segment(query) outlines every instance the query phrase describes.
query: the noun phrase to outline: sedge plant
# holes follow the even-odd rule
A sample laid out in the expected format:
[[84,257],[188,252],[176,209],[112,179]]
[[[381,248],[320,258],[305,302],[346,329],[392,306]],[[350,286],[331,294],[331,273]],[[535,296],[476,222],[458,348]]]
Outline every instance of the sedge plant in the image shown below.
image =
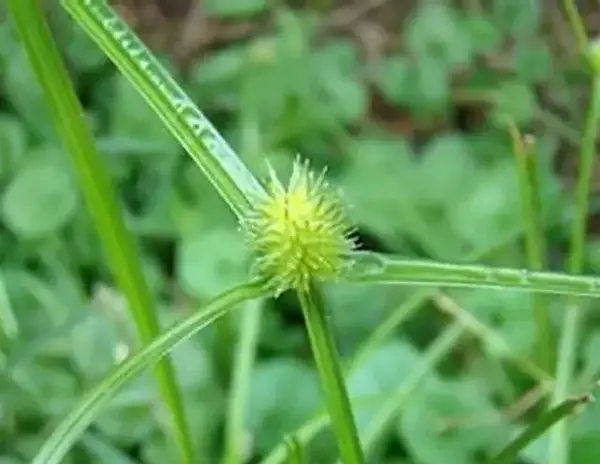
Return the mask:
[[[161,334],[155,324],[145,332],[144,347],[120,365],[84,397],[53,430],[34,460],[34,464],[58,464],[78,440],[119,388],[145,368],[155,365],[177,345],[208,325],[234,306],[248,300],[279,296],[282,292],[291,291],[297,294],[324,394],[325,407],[337,444],[340,461],[347,464],[366,463],[365,450],[370,448],[410,390],[415,388],[425,371],[415,373],[414,380],[400,389],[369,430],[366,441],[361,443],[347,392],[344,371],[320,293],[320,287],[332,281],[374,285],[422,285],[450,287],[512,289],[540,293],[595,297],[600,296],[600,280],[596,277],[552,272],[425,261],[356,250],[353,225],[341,194],[328,185],[325,172],[316,173],[299,157],[290,179],[282,181],[273,169],[266,183],[259,182],[215,128],[127,25],[104,0],[62,0],[61,4],[137,89],[200,168],[239,221],[240,231],[254,256],[250,282],[218,296],[204,308]],[[54,121],[77,168],[88,176],[80,182],[98,199],[99,193],[91,188],[102,174],[89,168],[90,153],[94,153],[93,142],[83,122],[64,68],[36,0],[12,0],[10,10],[44,90]],[[135,299],[143,285],[137,273],[134,254],[119,255],[115,250],[114,255],[123,260],[122,285]],[[464,324],[456,323],[433,345],[430,364],[435,363],[464,332]],[[175,383],[162,373],[163,389],[176,418],[180,415]],[[176,419],[176,428],[185,460],[192,461],[185,423]],[[115,208],[104,205],[104,213],[124,238],[126,231]],[[550,415],[553,421],[535,430],[545,430],[572,411],[565,407],[565,413]],[[151,301],[137,299],[138,311],[150,311]],[[518,452],[527,440],[509,445],[511,456]],[[135,276],[138,293],[125,284]],[[548,363],[548,343],[543,342],[543,357]],[[99,230],[108,237],[110,233],[107,223]],[[52,56],[52,60],[41,62],[44,56]],[[539,317],[541,331],[546,322]],[[102,180],[106,192],[108,180]],[[31,30],[44,32],[36,36]]]

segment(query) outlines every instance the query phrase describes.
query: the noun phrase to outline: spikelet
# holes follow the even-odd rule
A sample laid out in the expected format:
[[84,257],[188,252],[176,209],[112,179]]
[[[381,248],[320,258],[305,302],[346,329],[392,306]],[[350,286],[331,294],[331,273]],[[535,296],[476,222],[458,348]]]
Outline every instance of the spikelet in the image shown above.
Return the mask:
[[266,187],[267,195],[257,200],[241,219],[240,224],[255,257],[253,271],[266,279],[277,295],[288,289],[307,290],[311,280],[320,281],[335,278],[346,264],[347,256],[355,247],[355,241],[352,235],[353,229],[348,219],[340,195],[330,189],[324,177],[325,171],[317,176],[309,168],[308,161],[302,161],[298,158],[294,163],[292,175],[286,188],[269,165],[269,180]]

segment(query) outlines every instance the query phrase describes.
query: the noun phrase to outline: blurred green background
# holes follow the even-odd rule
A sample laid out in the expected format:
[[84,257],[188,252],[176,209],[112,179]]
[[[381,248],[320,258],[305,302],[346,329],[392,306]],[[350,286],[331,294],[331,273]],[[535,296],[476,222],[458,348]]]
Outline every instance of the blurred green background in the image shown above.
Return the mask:
[[[514,155],[504,121],[510,117],[524,133],[535,135],[541,170],[542,210],[551,269],[563,270],[568,241],[579,136],[588,97],[588,76],[576,57],[570,28],[554,2],[539,0],[294,0],[122,0],[113,4],[170,69],[255,173],[264,176],[267,160],[285,177],[297,152],[310,159],[317,168],[328,165],[330,181],[344,190],[364,248],[440,260],[524,267],[522,212]],[[0,4],[0,454],[0,464],[23,464],[32,458],[53,423],[69,411],[80,397],[134,348],[134,332],[119,291],[115,287],[61,145],[43,105],[41,91]],[[48,16],[121,199],[126,219],[142,250],[146,273],[166,326],[193,311],[210,298],[244,279],[247,271],[246,250],[231,212],[137,93],[54,2],[47,1]],[[533,417],[526,402],[536,381],[518,369],[491,339],[472,327],[410,398],[368,462],[387,464],[476,464],[507,441]],[[256,366],[252,375],[247,417],[247,462],[256,462],[321,408],[318,381],[296,301],[286,296],[265,304]],[[160,430],[166,415],[158,406],[150,373],[119,394],[70,455],[67,463],[158,464],[174,460]],[[223,320],[173,352],[193,426],[212,462],[218,462],[239,317]],[[439,295],[432,292],[348,380],[353,401],[362,401],[358,426],[365,423],[423,361],[425,347],[453,320]],[[324,295],[342,354],[349,357],[386,317],[424,289],[328,285]],[[531,357],[536,338],[529,294],[501,291],[451,291],[456,314],[472,314],[519,356]],[[591,464],[600,460],[600,406],[592,406],[578,416],[573,429],[572,463]],[[592,312],[580,348],[578,384],[584,391],[600,369],[600,320]],[[593,197],[586,267],[591,274],[600,264],[598,200]],[[330,463],[336,456],[330,431],[310,442],[308,463]],[[522,463],[546,463],[547,437],[527,448]],[[598,2],[580,2],[591,34],[600,23]],[[565,300],[548,296],[543,301],[559,326]]]

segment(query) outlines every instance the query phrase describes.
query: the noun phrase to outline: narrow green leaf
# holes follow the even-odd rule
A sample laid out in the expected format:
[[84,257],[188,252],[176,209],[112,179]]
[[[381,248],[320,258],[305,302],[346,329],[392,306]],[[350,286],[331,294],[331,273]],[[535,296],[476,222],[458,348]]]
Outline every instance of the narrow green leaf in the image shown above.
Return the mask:
[[63,6],[132,83],[202,170],[234,212],[238,217],[245,211],[252,197],[263,195],[265,191],[233,150],[188,96],[128,26],[104,0],[61,0]]
[[459,339],[466,331],[462,323],[455,322],[440,334],[427,350],[419,369],[415,369],[380,408],[375,416],[371,421],[366,429],[363,441],[365,453],[368,453],[388,428],[403,406],[408,400],[411,394],[420,385],[427,375],[449,352]]
[[578,11],[578,8],[576,0],[563,0],[563,7],[575,37],[578,48],[580,52],[584,52],[588,46],[588,39],[584,22]]
[[[527,264],[530,269],[541,270],[545,267],[545,257],[546,249],[542,225],[538,154],[535,148],[535,141],[522,137],[517,126],[510,120],[508,126],[513,144],[513,150],[516,162],[520,190],[526,253],[527,257]],[[537,294],[533,296],[532,307],[537,327],[537,355],[540,366],[548,372],[552,372],[554,368],[555,343],[550,314],[541,295]]]
[[498,332],[477,320],[470,312],[462,308],[446,295],[441,293],[433,297],[439,309],[443,311],[462,324],[473,335],[481,340],[490,347],[492,347],[493,351],[512,361],[522,372],[527,374],[540,383],[545,391],[550,391],[554,386],[554,379],[527,357],[522,355],[519,351],[514,349]]
[[13,311],[12,306],[7,291],[4,277],[0,271],[0,330],[7,339],[14,339],[18,336],[19,330],[19,326],[18,321]]
[[518,458],[520,451],[526,448],[531,443],[554,425],[563,419],[572,414],[581,406],[589,403],[594,400],[591,394],[586,394],[575,397],[569,398],[548,411],[530,425],[520,434],[489,461],[488,464],[513,464]]
[[285,441],[287,448],[287,464],[305,464],[305,459],[302,445],[296,436],[287,436]]
[[353,252],[351,258],[351,264],[342,277],[344,281],[360,283],[408,285],[431,285],[447,287],[478,288],[507,289],[554,294],[600,297],[600,277],[537,271],[522,269],[494,267],[479,265],[445,263],[389,256],[371,252]]
[[[387,317],[358,349],[352,359],[346,366],[347,373],[353,372],[368,356],[376,348],[392,334],[402,323],[407,318],[424,303],[438,294],[439,289],[433,288],[423,289],[416,292]],[[545,384],[552,385],[552,379],[545,375],[536,366],[524,361],[520,355],[512,350],[509,344],[505,342],[498,334],[473,320],[465,319],[469,312],[464,314],[453,314],[454,318],[458,320],[466,329],[477,337],[491,342],[502,352],[507,353],[507,357],[511,359],[525,372]],[[322,416],[317,416],[308,421],[295,431],[295,436],[301,443],[306,444],[319,432],[328,425],[328,419]],[[262,462],[262,464],[280,464],[285,460],[286,443],[279,443]],[[517,232],[485,250],[481,250],[470,257],[476,259],[496,248],[500,245],[504,245],[515,241],[518,237],[518,233]]]
[[[594,174],[594,168],[596,156],[596,145],[600,115],[600,73],[593,77],[590,102],[585,122],[580,149],[579,173],[576,188],[576,214],[572,223],[569,258],[569,273],[580,273],[584,264],[584,256],[589,210],[589,201]],[[556,369],[557,384],[552,398],[555,404],[564,400],[570,392],[572,380],[576,366],[578,348],[584,321],[585,314],[580,302],[571,298],[569,303],[564,313],[558,349],[558,357]],[[556,426],[551,436],[550,447],[550,463],[555,464],[569,464],[569,442],[568,421],[564,421]],[[571,14],[578,17],[576,6],[571,5],[574,10]]]
[[[140,258],[133,238],[125,227],[110,178],[94,143],[91,132],[84,117],[84,112],[77,98],[67,71],[43,14],[39,0],[10,0],[7,4],[37,78],[40,84],[54,123],[65,145],[101,240],[107,253],[118,284],[127,297],[129,309],[135,322],[139,336],[146,344],[160,333],[160,329],[152,295],[145,281]],[[171,414],[171,425],[183,462],[198,462],[194,456],[192,440],[185,413],[182,395],[176,383],[174,372],[168,359],[157,366],[156,375],[163,399]]]
[[[263,311],[263,302],[252,302],[253,306],[245,310],[240,324],[232,363],[228,364],[231,368],[228,405],[225,426],[222,464],[241,464],[245,461],[244,452],[246,437],[249,394],[251,389],[251,383],[260,336]],[[254,116],[251,105],[240,113],[241,144],[244,152],[258,153],[263,146],[258,126],[258,122]],[[249,89],[242,96],[246,96],[253,90]]]
[[143,369],[155,364],[181,343],[188,339],[197,332],[224,315],[230,308],[243,302],[265,296],[262,284],[258,283],[250,283],[235,288],[215,298],[202,309],[175,325],[122,363],[108,376],[82,399],[72,412],[55,427],[51,435],[33,460],[31,464],[59,464],[67,453],[102,409],[126,383],[136,377]]
[[430,289],[418,290],[409,297],[393,311],[382,322],[360,346],[357,350],[347,368],[347,372],[351,372],[363,363],[365,359],[387,340],[390,335],[396,332],[403,322],[407,320],[428,300],[436,294],[436,289]]
[[113,464],[139,464],[138,462],[119,449],[105,438],[99,435],[91,433],[83,434],[82,443],[89,453],[97,458],[101,462]]
[[253,307],[246,309],[240,325],[241,329],[240,336],[237,342],[233,366],[225,434],[225,446],[223,464],[238,464],[243,462],[243,455],[246,409],[250,378],[254,364],[256,350],[260,333],[260,325],[262,313],[262,307],[260,303],[253,303]]

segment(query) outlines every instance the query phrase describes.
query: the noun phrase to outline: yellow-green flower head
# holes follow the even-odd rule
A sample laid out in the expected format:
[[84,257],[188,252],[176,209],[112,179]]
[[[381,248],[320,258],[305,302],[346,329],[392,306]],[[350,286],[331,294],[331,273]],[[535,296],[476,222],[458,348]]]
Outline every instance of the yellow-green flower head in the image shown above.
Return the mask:
[[280,182],[273,170],[269,168],[269,180],[266,187],[267,195],[260,199],[256,203],[240,222],[256,258],[254,271],[266,278],[277,294],[289,289],[307,290],[310,280],[324,280],[336,277],[346,264],[347,255],[356,246],[351,234],[353,230],[346,216],[344,206],[339,195],[330,189],[324,177],[325,171],[317,176],[309,170],[308,162],[301,162],[298,158],[294,164],[292,174],[287,187]]

